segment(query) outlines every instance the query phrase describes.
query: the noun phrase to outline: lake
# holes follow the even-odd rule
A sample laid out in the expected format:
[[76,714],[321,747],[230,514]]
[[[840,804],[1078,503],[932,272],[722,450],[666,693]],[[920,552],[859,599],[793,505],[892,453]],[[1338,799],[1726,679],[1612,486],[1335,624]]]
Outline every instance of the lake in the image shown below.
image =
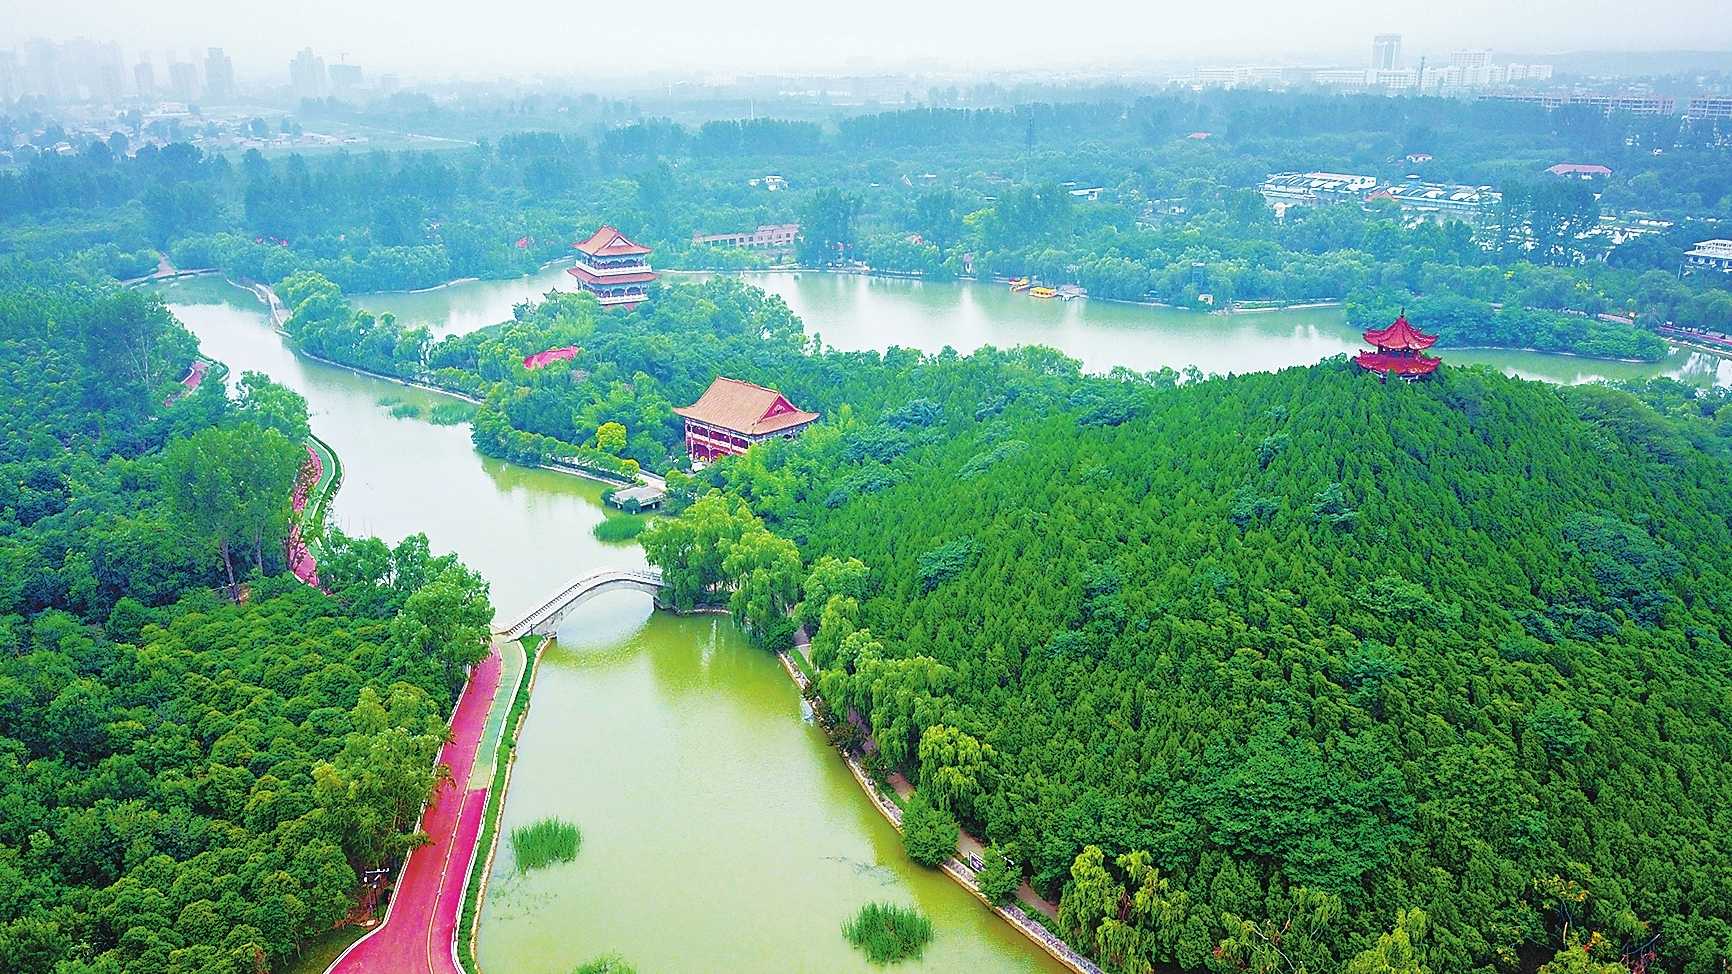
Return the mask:
[[[644,972],[872,970],[840,936],[841,921],[870,899],[916,904],[935,922],[935,941],[911,971],[1054,972],[1059,966],[946,878],[907,862],[895,831],[874,811],[803,709],[802,699],[773,656],[750,645],[727,618],[656,614],[645,595],[614,591],[587,602],[565,619],[543,661],[504,812],[504,828],[554,814],[579,824],[584,842],[576,862],[520,876],[503,842],[481,924],[480,959],[491,974],[564,974],[594,955],[617,950]],[[391,542],[424,530],[436,552],[453,551],[488,579],[500,618],[518,616],[571,577],[599,566],[642,566],[639,547],[596,542],[590,531],[605,516],[598,483],[485,458],[472,449],[467,425],[441,427],[417,417],[393,418],[392,405],[416,404],[423,413],[443,397],[307,360],[288,349],[253,296],[214,277],[159,287],[171,310],[197,335],[204,353],[240,372],[260,371],[307,397],[313,429],[342,455],[346,478],[332,508],[333,522],[347,532],[375,534]]]
[[[1242,373],[1310,364],[1332,355],[1356,352],[1365,346],[1359,334],[1347,325],[1342,308],[1302,308],[1227,315],[1116,302],[1039,300],[992,283],[940,282],[804,271],[748,273],[744,279],[782,298],[827,345],[844,350],[884,350],[894,345],[934,352],[948,346],[966,354],[982,346],[1050,345],[1081,361],[1086,370],[1103,373],[1119,365],[1138,371],[1194,366],[1206,373]],[[562,265],[503,281],[471,281],[423,292],[356,295],[355,302],[376,313],[391,312],[406,321],[426,324],[436,336],[461,333],[509,319],[515,303],[537,300],[550,290],[574,290]],[[1635,380],[1664,375],[1702,384],[1732,384],[1732,361],[1705,353],[1675,349],[1658,363],[1609,362],[1530,351],[1438,348],[1449,362],[1483,364],[1526,378],[1569,384],[1604,379]],[[668,272],[665,281],[702,280],[707,273]]]

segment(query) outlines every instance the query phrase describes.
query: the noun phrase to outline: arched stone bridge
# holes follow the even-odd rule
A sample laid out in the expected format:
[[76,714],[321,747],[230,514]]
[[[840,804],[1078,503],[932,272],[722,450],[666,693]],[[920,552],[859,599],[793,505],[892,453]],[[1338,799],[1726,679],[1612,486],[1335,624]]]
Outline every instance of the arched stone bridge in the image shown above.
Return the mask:
[[602,569],[575,578],[556,593],[512,624],[495,631],[504,640],[517,640],[531,634],[551,635],[555,630],[560,620],[582,602],[601,592],[622,588],[640,591],[659,597],[664,585],[661,572],[657,567],[638,569]]

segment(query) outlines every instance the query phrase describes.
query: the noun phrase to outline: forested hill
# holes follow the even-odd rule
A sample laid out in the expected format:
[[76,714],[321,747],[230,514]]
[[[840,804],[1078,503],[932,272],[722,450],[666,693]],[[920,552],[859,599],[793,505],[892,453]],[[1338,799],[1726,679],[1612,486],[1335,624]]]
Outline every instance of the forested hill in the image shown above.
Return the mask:
[[[1339,970],[1394,926],[1432,971],[1513,971],[1587,936],[1599,961],[1659,933],[1664,970],[1710,972],[1732,948],[1732,769],[1728,468],[1635,398],[1607,388],[1559,389],[1448,365],[1433,382],[1384,384],[1341,362],[1146,391],[1131,412],[1102,410],[1090,383],[1062,403],[946,387],[945,435],[923,436],[886,477],[859,448],[887,427],[863,422],[731,465],[721,475],[743,496],[798,470],[797,504],[769,526],[798,540],[806,559],[859,557],[871,572],[866,598],[828,600],[814,645],[826,698],[866,714],[885,758],[1021,862],[1041,889],[1064,896],[1060,927],[1113,971],[1147,971],[1149,962],[1232,971],[1269,957],[1261,934],[1291,923],[1281,949],[1311,971]],[[985,752],[945,745],[958,732],[987,746]]]

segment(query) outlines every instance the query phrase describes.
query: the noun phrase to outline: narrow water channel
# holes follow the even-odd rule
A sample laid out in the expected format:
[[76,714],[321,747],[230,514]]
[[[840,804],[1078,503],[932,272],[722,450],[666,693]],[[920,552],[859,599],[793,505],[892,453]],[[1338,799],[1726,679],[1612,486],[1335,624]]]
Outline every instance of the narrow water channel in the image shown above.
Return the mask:
[[[935,922],[936,936],[923,961],[900,970],[1057,972],[1057,965],[947,879],[908,863],[894,831],[877,815],[803,713],[801,699],[772,656],[750,646],[726,618],[653,614],[648,597],[619,591],[588,602],[566,619],[543,661],[505,811],[505,828],[554,814],[579,824],[584,842],[576,863],[520,876],[504,843],[481,924],[480,957],[488,974],[564,974],[592,956],[616,950],[645,972],[870,970],[842,939],[839,926],[858,906],[875,899],[917,904]],[[602,565],[642,565],[638,547],[596,542],[590,529],[605,516],[597,483],[490,460],[472,451],[467,425],[439,427],[422,418],[391,416],[391,403],[433,404],[441,397],[300,358],[288,350],[251,294],[206,277],[160,288],[171,309],[198,337],[205,353],[240,372],[261,371],[307,397],[314,431],[333,445],[345,463],[345,481],[332,509],[336,525],[391,540],[424,530],[436,551],[454,551],[489,579],[500,616],[514,616],[572,576]]]

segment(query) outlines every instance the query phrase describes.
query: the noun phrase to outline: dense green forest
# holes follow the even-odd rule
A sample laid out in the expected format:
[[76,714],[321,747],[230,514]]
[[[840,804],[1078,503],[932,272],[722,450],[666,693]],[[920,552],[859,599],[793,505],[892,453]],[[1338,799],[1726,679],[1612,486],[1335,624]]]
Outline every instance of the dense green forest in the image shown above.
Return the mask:
[[[680,406],[721,373],[773,386],[826,419],[804,435],[669,481],[676,510],[641,536],[681,606],[724,601],[757,641],[781,649],[804,624],[824,699],[870,729],[869,766],[915,781],[910,850],[929,862],[960,824],[1062,906],[1055,927],[1112,971],[1612,971],[1625,946],[1658,944],[1660,970],[1713,974],[1732,953],[1727,601],[1732,413],[1725,394],[1671,382],[1556,389],[1450,364],[1431,382],[1381,384],[1339,359],[1271,375],[1083,374],[1048,348],[927,355],[823,350],[782,302],[736,280],[665,286],[636,310],[605,313],[583,295],[552,295],[493,327],[435,342],[426,326],[356,309],[347,292],[519,274],[568,253],[575,228],[608,221],[657,246],[660,266],[749,267],[763,257],[691,247],[690,233],[800,220],[798,259],[930,276],[1033,274],[1105,297],[1168,302],[1342,300],[1356,325],[1381,324],[1403,305],[1445,341],[1654,360],[1665,350],[1647,323],[1732,328],[1732,294],[1719,279],[1677,277],[1678,256],[1709,218],[1732,216],[1732,173],[1723,151],[1672,121],[1426,99],[1287,97],[1228,92],[974,111],[924,109],[812,122],[637,123],[588,134],[523,133],[451,152],[228,159],[182,144],[129,152],[111,139],[0,172],[0,250],[45,263],[0,270],[0,969],[47,973],[246,971],[277,965],[349,912],[359,871],[400,858],[430,787],[446,709],[485,632],[486,583],[425,542],[326,537],[317,592],[283,575],[289,497],[307,432],[306,403],[262,376],[213,377],[181,396],[197,345],[156,300],[104,282],[149,272],[157,255],[276,285],[291,312],[284,329],[303,352],[470,395],[476,448],[521,463],[564,461],[626,477],[681,461]],[[1254,190],[1268,171],[1336,168],[1400,178],[1417,150],[1435,156],[1424,177],[1498,184],[1507,195],[1500,228],[1405,223],[1389,207],[1318,207],[1276,219]],[[1632,207],[1670,217],[1677,228],[1603,253],[1573,230]],[[1538,176],[1563,158],[1615,167],[1598,196]],[[529,371],[522,356],[569,343],[579,355]],[[788,177],[786,192],[750,184],[770,171]],[[1064,183],[1103,187],[1099,200],[1073,198]]]
[[21,974],[246,973],[276,968],[352,912],[360,871],[394,862],[419,840],[414,823],[437,778],[434,762],[462,667],[484,652],[488,587],[449,556],[433,557],[420,536],[392,548],[333,532],[319,566],[330,594],[314,591],[283,571],[291,489],[305,454],[306,403],[261,375],[242,376],[231,399],[218,369],[192,394],[174,397],[197,345],[155,298],[109,287],[74,284],[41,267],[0,267],[0,369],[5,436],[0,439],[0,969]]
[[824,698],[870,725],[875,766],[908,774],[924,800],[1010,856],[1042,892],[1061,897],[1060,932],[1111,970],[1420,970],[1374,963],[1404,953],[1432,971],[1509,971],[1614,964],[1622,949],[1659,937],[1660,969],[1710,974],[1732,950],[1732,854],[1718,816],[1728,800],[1728,508],[1724,401],[1662,381],[1627,392],[1600,386],[1560,389],[1450,365],[1431,382],[1383,384],[1341,360],[1270,374],[1174,384],[1160,376],[1082,377],[1066,359],[988,354],[851,360],[849,382],[884,389],[793,442],[777,442],[677,483],[691,507],[641,536],[683,605],[722,598],[763,642],[786,646],[793,618],[808,625]]
[[[690,235],[796,221],[803,224],[802,263],[863,262],[878,270],[946,278],[968,273],[1080,283],[1096,296],[1179,304],[1340,300],[1369,289],[1575,313],[1638,312],[1641,321],[1732,329],[1732,293],[1714,276],[1676,277],[1682,252],[1732,214],[1732,178],[1716,133],[1666,118],[1593,114],[1498,103],[1230,92],[1023,106],[997,110],[916,109],[845,118],[830,126],[783,120],[711,121],[694,128],[651,119],[581,134],[521,132],[460,150],[284,158],[208,156],[192,145],[146,146],[129,155],[99,141],[72,157],[44,154],[0,176],[0,241],[19,253],[123,277],[150,271],[158,248],[183,267],[212,266],[258,282],[314,271],[349,292],[432,286],[461,276],[510,277],[570,254],[570,242],[598,223],[611,222],[655,247],[662,267],[731,268],[763,265],[765,254],[693,246]],[[1255,189],[1268,172],[1325,169],[1405,179],[1408,153],[1431,155],[1416,177],[1499,186],[1506,201],[1486,228],[1406,222],[1391,204],[1297,208],[1279,220]],[[1664,215],[1674,227],[1609,248],[1604,238],[1577,236],[1612,211]],[[1559,159],[1602,161],[1615,175],[1595,188],[1543,174]],[[1488,316],[1469,331],[1474,342],[1519,343],[1529,330]],[[1568,350],[1607,355],[1605,341],[1555,329]],[[1651,357],[1651,348],[1614,341],[1616,357]],[[761,181],[770,172],[786,177],[788,190],[771,193]],[[1099,187],[1099,199],[1076,199],[1068,187]]]

